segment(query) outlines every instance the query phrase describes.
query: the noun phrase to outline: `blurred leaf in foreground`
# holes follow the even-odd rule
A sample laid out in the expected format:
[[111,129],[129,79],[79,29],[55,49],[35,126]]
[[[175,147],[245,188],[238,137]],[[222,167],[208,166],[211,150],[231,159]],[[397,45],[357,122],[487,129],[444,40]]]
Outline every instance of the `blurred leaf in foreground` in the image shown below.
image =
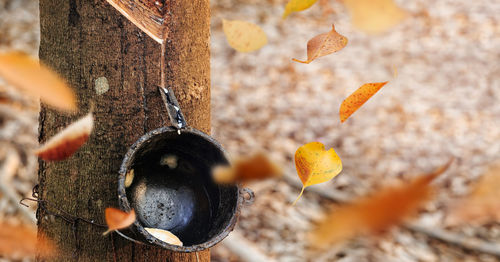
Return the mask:
[[323,248],[328,246],[361,234],[374,235],[383,233],[392,227],[400,224],[416,213],[421,206],[433,196],[433,188],[430,184],[435,178],[447,170],[452,162],[451,159],[448,163],[429,174],[418,177],[411,182],[402,184],[398,186],[385,188],[366,197],[362,197],[355,200],[351,203],[332,210],[311,234],[311,240],[315,246]]
[[58,109],[68,111],[76,111],[76,98],[74,93],[59,76],[47,68],[39,64],[39,62],[24,54],[20,53],[0,53],[0,77],[4,79],[9,83],[22,90],[27,94],[36,98],[40,98],[43,102]]
[[216,166],[213,170],[213,177],[216,182],[220,184],[235,183],[246,182],[254,180],[261,180],[269,178],[274,178],[282,176],[282,172],[281,168],[269,159],[268,156],[262,153],[258,153],[249,157],[237,159],[232,166],[226,166],[222,165]]
[[348,44],[348,39],[342,35],[336,32],[334,24],[332,27],[332,31],[318,35],[309,40],[307,44],[307,60],[303,61],[293,58],[292,60],[296,62],[304,63],[308,64],[317,58],[331,54],[340,50],[344,48]]
[[406,12],[396,5],[393,0],[342,0],[349,11],[350,11],[352,22],[357,28],[368,33],[374,34],[381,33],[398,24],[406,17]]
[[132,210],[128,213],[116,208],[109,207],[105,209],[105,219],[108,226],[108,230],[102,234],[105,235],[112,231],[129,227],[130,225],[134,223],[136,219],[136,215],[134,210]]
[[36,255],[43,257],[50,257],[56,255],[56,249],[54,243],[42,235],[37,236],[37,231],[35,227],[26,225],[13,225],[6,223],[0,223],[0,257],[8,257],[16,259],[23,258],[34,257]]
[[340,107],[339,113],[340,119],[342,123],[345,121],[365,103],[369,99],[384,86],[387,82],[383,82],[379,83],[368,83],[363,85],[345,99],[342,103]]
[[309,186],[329,181],[340,173],[342,169],[342,161],[332,148],[327,151],[325,150],[325,146],[319,142],[311,142],[299,148],[295,154],[295,164],[298,175],[302,182],[303,186],[298,198],[292,203],[294,204],[299,200],[303,193],[305,188]]
[[70,125],[50,139],[35,152],[36,155],[47,161],[56,161],[65,159],[69,157],[81,147],[88,139],[92,131],[94,122],[92,113],[89,113],[84,117]]
[[145,228],[146,231],[156,238],[164,242],[172,245],[183,246],[183,244],[178,237],[173,234],[169,231],[155,228]]
[[287,18],[292,12],[297,12],[305,10],[309,8],[317,2],[319,0],[290,0],[287,4],[285,8],[285,10],[282,16],[283,19]]
[[240,52],[249,52],[257,50],[267,44],[267,37],[264,31],[257,25],[249,22],[237,20],[232,20],[232,21],[223,19],[223,30],[227,40],[230,46],[236,50]]
[[449,215],[446,220],[447,224],[456,225],[465,222],[476,225],[480,225],[492,222],[500,222],[500,163],[497,163],[488,169],[488,170],[480,179],[474,187],[469,196],[464,199],[459,201],[457,205],[453,205]]

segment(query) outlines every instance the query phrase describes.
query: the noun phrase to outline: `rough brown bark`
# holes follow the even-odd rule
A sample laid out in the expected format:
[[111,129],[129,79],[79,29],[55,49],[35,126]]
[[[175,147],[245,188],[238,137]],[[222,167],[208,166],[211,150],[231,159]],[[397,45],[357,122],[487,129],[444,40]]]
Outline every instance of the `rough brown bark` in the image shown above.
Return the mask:
[[[82,115],[94,104],[95,129],[86,145],[68,160],[52,163],[40,162],[39,179],[40,198],[47,201],[49,211],[57,213],[56,207],[69,214],[104,224],[104,209],[109,206],[118,206],[117,195],[117,177],[122,158],[130,145],[146,132],[168,124],[168,118],[157,90],[160,80],[160,46],[123,17],[103,0],[40,0],[41,34],[40,59],[67,79],[78,95],[81,111],[78,116],[65,115],[43,107],[40,116],[40,141],[44,142],[62,128]],[[170,0],[165,3],[170,16],[168,20],[167,57],[167,82],[175,91],[189,125],[206,132],[210,129],[209,33],[209,0]],[[196,254],[174,253],[158,248],[134,244],[114,234],[110,237],[100,235],[105,229],[79,221],[73,224],[59,217],[54,217],[42,208],[38,208],[38,230],[56,241],[61,253],[57,258],[38,261],[209,261],[209,251]],[[103,93],[105,82],[104,77],[109,85],[109,90]]]

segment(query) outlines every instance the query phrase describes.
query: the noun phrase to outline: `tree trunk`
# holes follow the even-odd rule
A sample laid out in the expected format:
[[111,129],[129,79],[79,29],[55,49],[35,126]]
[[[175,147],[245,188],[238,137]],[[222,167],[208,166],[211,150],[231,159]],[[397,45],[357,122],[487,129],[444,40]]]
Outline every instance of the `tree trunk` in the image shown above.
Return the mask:
[[[81,220],[65,219],[53,214],[67,214],[104,224],[104,208],[118,206],[117,189],[118,170],[124,155],[131,144],[148,131],[168,124],[168,116],[157,89],[160,82],[160,46],[137,28],[117,11],[103,0],[40,0],[41,41],[40,48],[40,59],[64,77],[77,93],[81,111],[76,115],[67,115],[42,107],[39,126],[40,142],[44,142],[64,127],[94,107],[95,128],[88,142],[69,159],[58,162],[40,162],[39,177],[39,198],[46,201],[45,209],[41,204],[37,212],[39,231],[55,241],[60,251],[58,258],[44,259],[39,258],[38,261],[209,261],[209,251],[194,253],[175,253],[159,248],[135,244],[114,234],[103,238],[102,233],[106,229]],[[165,4],[170,16],[168,20],[168,34],[166,50],[167,64],[166,76],[167,84],[173,88],[189,125],[208,133],[210,128],[209,0],[169,0]]]

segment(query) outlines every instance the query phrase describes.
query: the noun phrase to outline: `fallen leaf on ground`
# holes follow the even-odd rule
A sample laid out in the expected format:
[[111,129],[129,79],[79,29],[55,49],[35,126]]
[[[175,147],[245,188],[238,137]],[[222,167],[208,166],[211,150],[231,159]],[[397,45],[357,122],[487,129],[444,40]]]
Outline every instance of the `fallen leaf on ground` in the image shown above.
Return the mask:
[[183,244],[178,237],[173,234],[169,231],[155,228],[145,228],[145,230],[156,238],[164,242],[172,245],[183,246]]
[[116,208],[109,207],[105,209],[105,219],[108,226],[108,230],[102,234],[105,235],[112,231],[129,227],[130,225],[134,223],[136,219],[136,215],[134,210],[132,210],[128,213]]
[[332,148],[327,151],[325,150],[325,146],[319,142],[312,142],[300,147],[295,154],[295,164],[298,175],[302,182],[303,186],[298,198],[292,203],[294,204],[299,200],[303,193],[305,188],[309,186],[325,182],[330,180],[339,174],[342,170],[342,161]]
[[223,19],[223,30],[227,40],[230,46],[236,50],[240,52],[249,52],[257,50],[267,44],[267,37],[264,31],[257,25],[249,22],[237,20],[232,20],[232,21]]
[[293,12],[297,12],[305,10],[309,8],[317,2],[317,0],[290,0],[287,4],[285,8],[285,10],[282,16],[283,20],[284,19]]
[[396,5],[393,0],[343,0],[343,2],[351,14],[351,19],[354,26],[365,32],[375,34],[383,32],[401,22],[406,16],[406,12]]
[[449,225],[457,225],[465,222],[476,225],[482,225],[491,222],[500,222],[500,162],[488,169],[488,171],[481,177],[468,196],[461,200],[450,209],[446,222]]
[[70,125],[50,139],[35,152],[36,155],[47,161],[54,161],[66,159],[79,149],[88,139],[93,129],[93,116],[91,112],[84,117]]
[[297,62],[304,63],[308,64],[317,58],[331,54],[340,50],[344,48],[348,44],[348,39],[342,35],[336,32],[334,24],[332,27],[332,31],[318,35],[309,40],[307,44],[307,60],[303,61],[293,58],[292,60]]
[[22,258],[33,257],[37,255],[44,257],[54,256],[56,252],[56,247],[51,241],[42,235],[37,237],[37,229],[34,227],[26,225],[13,225],[6,223],[0,223],[0,257]]
[[368,83],[363,85],[345,99],[342,103],[340,107],[339,113],[340,119],[342,123],[346,120],[356,111],[369,99],[384,86],[387,82],[383,82],[379,83]]
[[246,182],[254,180],[263,180],[263,179],[280,177],[282,174],[282,169],[275,164],[263,153],[259,153],[248,157],[235,160],[233,166],[225,166],[223,165],[217,166],[212,170],[214,181],[220,184],[235,183]]
[[58,109],[68,111],[76,111],[76,98],[74,93],[68,86],[65,81],[56,74],[27,55],[20,53],[0,53],[0,75],[5,81],[22,90],[27,94],[37,99],[40,98],[45,103]]
[[361,197],[351,203],[332,210],[319,224],[317,228],[311,234],[310,239],[315,246],[322,248],[356,236],[361,234],[372,235],[382,234],[392,227],[400,224],[410,217],[416,214],[418,210],[424,203],[432,198],[434,189],[430,184],[435,178],[447,170],[453,160],[429,174],[420,176],[409,183],[405,183],[398,186],[385,188],[367,197]]

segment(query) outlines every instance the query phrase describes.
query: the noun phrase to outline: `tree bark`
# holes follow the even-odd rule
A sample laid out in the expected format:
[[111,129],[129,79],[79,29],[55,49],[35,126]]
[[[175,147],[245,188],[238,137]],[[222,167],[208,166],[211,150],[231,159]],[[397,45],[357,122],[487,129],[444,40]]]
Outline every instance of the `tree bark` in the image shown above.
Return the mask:
[[[175,253],[159,248],[135,244],[114,234],[103,238],[104,228],[89,224],[81,220],[66,219],[52,215],[65,213],[104,224],[104,208],[118,206],[117,189],[118,170],[124,155],[131,144],[148,131],[169,124],[168,116],[156,87],[160,84],[160,45],[156,43],[103,0],[40,0],[41,41],[39,54],[41,61],[62,75],[77,93],[81,111],[76,115],[65,115],[42,106],[39,125],[39,139],[41,143],[94,107],[95,127],[88,142],[69,159],[58,162],[40,162],[39,175],[39,198],[46,201],[45,209],[41,204],[37,212],[39,231],[55,241],[60,251],[59,257],[47,259],[38,258],[39,261],[209,261],[209,251],[194,253]],[[189,125],[208,133],[210,129],[209,0],[166,0],[166,7],[170,15],[167,22],[168,26],[166,76],[167,84],[173,88]]]

